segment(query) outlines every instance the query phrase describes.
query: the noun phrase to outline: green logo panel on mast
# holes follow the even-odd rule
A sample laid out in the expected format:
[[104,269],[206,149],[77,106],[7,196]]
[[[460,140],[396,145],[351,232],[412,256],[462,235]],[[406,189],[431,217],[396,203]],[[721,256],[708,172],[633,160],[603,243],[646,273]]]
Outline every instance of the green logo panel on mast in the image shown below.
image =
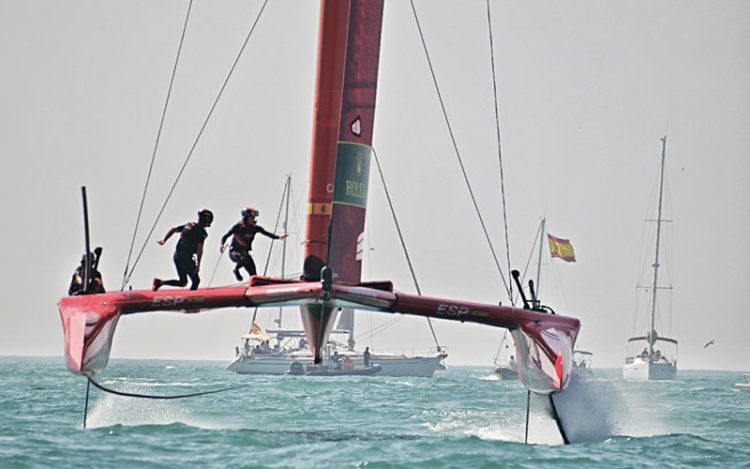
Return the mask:
[[366,208],[369,182],[369,172],[372,149],[369,145],[347,142],[338,142],[333,203]]

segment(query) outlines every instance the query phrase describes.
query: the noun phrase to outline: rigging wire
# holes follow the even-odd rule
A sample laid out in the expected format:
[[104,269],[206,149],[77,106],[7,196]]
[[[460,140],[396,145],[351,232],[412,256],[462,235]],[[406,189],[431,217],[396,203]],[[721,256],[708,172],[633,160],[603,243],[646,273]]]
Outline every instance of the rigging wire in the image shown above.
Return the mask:
[[357,340],[366,336],[375,336],[384,331],[397,322],[401,320],[406,316],[400,315],[396,317],[371,329],[356,336],[355,337]]
[[[286,197],[287,186],[290,184],[290,180],[288,178],[285,184],[284,189],[277,214],[273,232],[275,234],[278,229],[281,215]],[[271,239],[271,244],[269,248],[264,268],[263,276],[267,274],[270,263],[271,256],[275,240],[277,239]]]
[[[285,199],[287,195],[287,187],[290,183],[290,179],[287,179],[285,184],[283,193],[279,207],[276,220],[274,227],[273,233],[275,234],[278,228],[280,220],[281,214],[284,204]],[[271,244],[269,248],[267,257],[265,263],[263,274],[264,277],[267,274],[269,266],[275,239],[271,239]],[[250,327],[249,333],[251,333],[253,324],[255,323],[256,318],[259,307],[255,306]]]
[[[527,273],[530,266],[537,242],[537,239],[540,243],[544,241],[540,238],[542,227],[541,222],[537,229],[535,236],[528,258],[521,276],[522,283],[526,278]],[[516,296],[516,300],[520,296],[520,292]]]
[[562,307],[566,309],[570,309],[568,307],[569,303],[567,299],[565,286],[564,285],[559,270],[552,262],[550,270],[552,271],[554,281],[559,290],[560,294],[562,298]]
[[213,269],[212,272],[211,276],[207,285],[207,288],[211,286],[213,281],[219,265],[221,261],[224,257],[224,253],[222,252],[219,257],[218,257]]
[[147,175],[141,199],[130,245],[122,282],[121,287],[121,291],[125,289],[129,266],[132,255],[138,229],[154,165],[157,152],[170,99],[178,65],[183,45],[192,6],[193,0],[190,0],[187,11],[176,56],[162,113]]
[[[409,255],[400,225],[397,218],[390,194],[388,190],[380,162],[376,150],[372,149],[378,171],[389,206],[394,223],[411,273],[418,295],[422,295],[421,289],[419,285],[411,259]],[[440,346],[431,320],[428,316],[427,319],[428,324],[438,350],[440,352]]]
[[493,365],[497,365],[500,354],[501,355],[503,348],[503,344],[504,346],[507,336],[507,329],[504,333],[504,334],[497,352],[493,361]]
[[130,272],[127,276],[123,283],[123,289],[129,282],[134,270],[140,259],[150,238],[172,195],[203,134],[212,115],[217,106],[238,63],[256,27],[269,0],[265,0],[258,13],[237,55],[211,107],[200,129],[166,198],[147,236],[142,246]]
[[[369,227],[366,223],[365,228],[366,232],[367,248],[367,254],[368,276],[369,280],[373,278],[372,271],[372,253],[374,249],[371,244],[371,240],[369,232]],[[368,312],[367,316],[370,334],[369,337],[369,342],[370,346],[374,348],[373,337],[374,336],[371,332],[373,327],[373,316],[372,312]]]
[[[508,228],[506,198],[505,194],[504,171],[502,152],[499,113],[499,102],[498,97],[494,55],[494,43],[493,38],[490,5],[490,1],[486,0],[489,37],[490,54],[492,73],[495,118],[500,180],[500,189],[502,202],[504,230],[506,248],[507,268],[510,273],[511,267]],[[509,298],[512,305],[515,305],[513,294],[513,283],[511,282],[509,286]]]
[[512,300],[512,296],[508,286],[509,284],[506,279],[496,253],[480,210],[472,187],[470,182],[450,123],[445,105],[440,90],[429,54],[425,40],[413,0],[410,0],[413,13],[430,71],[450,137],[454,150],[476,212],[478,217],[502,281],[503,285],[510,299]]

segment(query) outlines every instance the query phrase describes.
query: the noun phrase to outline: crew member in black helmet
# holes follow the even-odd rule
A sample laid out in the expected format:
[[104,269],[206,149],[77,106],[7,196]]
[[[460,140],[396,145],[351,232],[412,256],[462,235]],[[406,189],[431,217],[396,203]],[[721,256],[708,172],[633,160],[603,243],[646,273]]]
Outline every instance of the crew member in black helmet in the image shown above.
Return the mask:
[[242,219],[231,228],[221,239],[220,252],[224,253],[226,240],[232,236],[229,254],[230,258],[236,265],[233,271],[237,280],[242,282],[243,278],[239,270],[242,266],[250,276],[257,274],[256,266],[250,252],[252,249],[252,243],[257,233],[260,233],[273,239],[285,239],[288,235],[284,235],[280,236],[267,231],[260,226],[256,224],[256,219],[259,215],[258,210],[248,207],[241,211]]
[[[96,293],[105,293],[101,273],[97,270],[98,262],[102,252],[102,247],[97,247],[93,253],[84,254],[79,265],[73,274],[68,292],[69,295],[80,295]],[[84,285],[85,281],[87,266],[89,270],[89,286]]]
[[207,236],[206,228],[210,226],[213,220],[213,214],[210,210],[204,209],[198,212],[198,222],[191,222],[170,229],[162,240],[156,241],[160,245],[164,245],[169,238],[177,232],[181,233],[173,258],[179,278],[175,280],[162,280],[154,277],[152,288],[154,292],[164,285],[183,287],[187,285],[187,277],[191,280],[191,290],[196,290],[200,282],[199,272],[203,249],[203,243]]

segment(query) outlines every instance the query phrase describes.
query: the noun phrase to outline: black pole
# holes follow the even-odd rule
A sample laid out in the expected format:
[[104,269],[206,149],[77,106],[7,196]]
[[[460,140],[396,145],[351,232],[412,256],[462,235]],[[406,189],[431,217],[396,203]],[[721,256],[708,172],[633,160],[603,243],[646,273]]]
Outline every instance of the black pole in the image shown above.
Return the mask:
[[523,302],[524,309],[530,309],[529,306],[528,302],[523,290],[520,279],[520,272],[517,270],[512,270],[511,274],[517,285],[519,292]]
[[90,289],[91,271],[92,266],[90,260],[90,246],[89,227],[87,201],[86,188],[87,187],[83,186],[81,188],[83,208],[84,227],[85,245],[85,268],[83,288],[82,293],[88,293]]
[[93,250],[94,255],[94,264],[92,270],[92,274],[94,273],[93,272],[98,270],[98,267],[103,249],[100,247],[98,247]]
[[333,221],[332,217],[330,217],[327,229],[328,240],[326,252],[326,265],[330,265],[330,260],[332,239]]
[[534,281],[530,279],[529,282],[529,290],[532,301],[532,309],[536,310],[539,306],[540,302],[538,298],[537,297],[534,287]]
[[528,441],[529,424],[530,404],[530,397],[531,391],[527,389],[527,397],[526,416],[525,437],[524,441],[527,445]]
[[86,393],[84,411],[83,425],[83,429],[86,429],[87,418],[87,414],[89,397],[90,383],[90,379],[87,378],[87,382]]
[[558,413],[553,399],[553,394],[549,394],[549,401],[552,409],[553,417],[556,423],[562,438],[565,445],[570,444],[570,441],[569,441]]

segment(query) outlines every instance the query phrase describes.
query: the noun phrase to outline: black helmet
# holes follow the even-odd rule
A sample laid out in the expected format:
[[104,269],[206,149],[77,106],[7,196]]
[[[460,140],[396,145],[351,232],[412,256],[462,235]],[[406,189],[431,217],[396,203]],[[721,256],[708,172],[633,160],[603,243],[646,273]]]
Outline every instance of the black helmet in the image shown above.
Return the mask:
[[249,217],[258,217],[260,212],[256,209],[251,207],[246,207],[241,211],[241,215],[243,219]]
[[200,222],[206,226],[210,226],[214,218],[214,217],[213,213],[209,210],[208,209],[204,209],[198,212],[198,216],[199,222]]
[[95,261],[95,257],[93,253],[89,252],[88,254],[84,253],[81,259],[81,264],[85,266],[87,259],[88,256],[89,261],[89,265],[93,265]]

